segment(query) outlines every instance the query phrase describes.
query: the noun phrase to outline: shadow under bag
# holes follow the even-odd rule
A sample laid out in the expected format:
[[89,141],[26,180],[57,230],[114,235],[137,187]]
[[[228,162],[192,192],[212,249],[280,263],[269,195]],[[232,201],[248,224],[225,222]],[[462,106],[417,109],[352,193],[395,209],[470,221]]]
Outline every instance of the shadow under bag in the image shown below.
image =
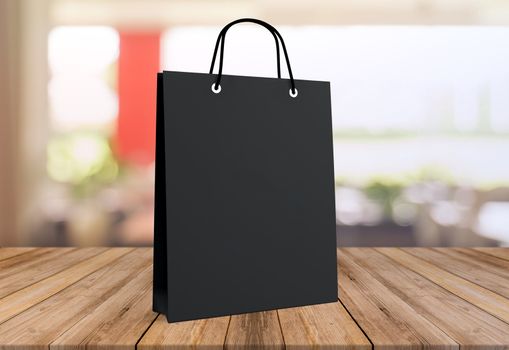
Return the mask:
[[[153,310],[166,315],[168,322],[188,320],[337,301],[336,238],[333,151],[331,116],[330,82],[294,80],[286,48],[279,32],[269,24],[255,19],[240,19],[225,26],[219,34],[209,74],[164,71],[157,76],[156,158]],[[225,37],[230,26],[242,22],[252,22],[266,27],[275,38],[278,60],[278,78],[266,78],[223,75],[222,70]],[[279,43],[282,47],[290,79],[281,79],[279,63]],[[212,74],[219,46],[219,73]]]

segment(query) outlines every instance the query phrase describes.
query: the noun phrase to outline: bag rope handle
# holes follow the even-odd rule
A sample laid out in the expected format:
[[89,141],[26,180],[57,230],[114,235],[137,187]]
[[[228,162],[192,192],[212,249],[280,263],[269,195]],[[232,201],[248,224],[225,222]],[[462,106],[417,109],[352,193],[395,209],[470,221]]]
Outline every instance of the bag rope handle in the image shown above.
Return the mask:
[[290,92],[296,95],[297,92],[286,47],[283,39],[279,32],[271,25],[261,20],[250,18],[243,18],[234,21],[228,24],[222,29],[217,38],[209,74],[212,74],[219,46],[221,44],[219,59],[219,70],[216,81],[213,86],[216,89],[220,88],[220,84],[222,76],[222,72],[224,51],[224,46],[227,30],[235,24],[248,22],[260,25],[266,28],[271,32],[275,39],[277,52],[278,74],[278,78],[281,78],[280,73],[280,58],[278,40],[280,40],[284,53],[288,71],[290,78],[291,87]]

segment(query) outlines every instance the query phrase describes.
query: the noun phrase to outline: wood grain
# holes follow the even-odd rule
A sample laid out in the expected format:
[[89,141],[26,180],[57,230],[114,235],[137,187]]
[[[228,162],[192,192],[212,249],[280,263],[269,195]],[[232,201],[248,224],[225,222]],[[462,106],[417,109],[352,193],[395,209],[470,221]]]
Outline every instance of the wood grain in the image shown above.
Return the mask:
[[[53,252],[60,252],[55,248],[41,248],[29,250],[23,253],[12,255],[8,255],[9,257],[3,260],[0,260],[0,278],[6,276],[11,273],[11,271],[16,269],[23,265],[23,264],[37,262],[43,259],[49,254]],[[68,251],[73,248],[63,248],[62,254]],[[0,249],[0,252],[4,250]]]
[[222,350],[224,345],[230,319],[230,317],[223,317],[173,323],[168,323],[164,315],[159,315],[154,323],[140,341],[137,347],[140,350],[165,350],[188,349]]
[[481,248],[476,248],[474,249],[478,251],[487,254],[497,257],[501,259],[509,260],[509,248],[497,248],[487,247],[483,247]]
[[0,300],[0,323],[29,308],[37,304],[47,298],[57,293],[61,290],[78,281],[84,277],[106,265],[132,250],[127,248],[114,248],[106,251],[87,260],[81,262],[71,267],[9,295]]
[[484,349],[504,348],[508,345],[509,333],[509,325],[497,318],[464,300],[397,262],[373,249],[365,248],[341,249],[341,254],[347,255],[366,270],[390,291],[408,304],[418,313],[444,332],[463,348]]
[[477,264],[482,264],[484,268],[485,268],[505,278],[509,278],[509,261],[491,254],[484,253],[478,249],[458,248],[452,248],[446,251],[447,254],[461,253],[462,256],[464,256],[471,261]]
[[462,298],[506,322],[509,323],[509,300],[500,295],[451,273],[440,268],[426,261],[407,253],[400,249],[381,248],[377,248],[377,250],[395,261],[425,277],[456,295]]
[[[71,248],[53,248],[48,250],[42,249],[34,251],[9,259],[9,263],[15,261],[15,264],[8,267],[0,267],[0,298],[17,291],[48,277],[69,267],[77,263],[88,259],[105,251],[107,248],[85,248],[81,249]],[[40,251],[45,253],[37,255],[33,254]]]
[[304,348],[321,349],[344,349],[367,350],[371,349],[371,344],[342,305],[338,302],[332,303],[293,308],[278,310],[278,314],[286,348],[287,349],[300,349]]
[[[47,350],[50,344],[79,321],[85,317],[88,324],[94,324],[89,320],[95,316],[94,310],[111,298],[116,299],[118,291],[150,266],[150,250],[111,249],[103,254],[101,265],[93,264],[100,267],[85,276],[75,284],[71,285],[41,302],[35,307],[30,308],[6,321],[0,325],[0,348],[4,350]],[[101,329],[97,324],[88,331],[101,330],[109,327],[116,328],[106,321]],[[131,332],[128,325],[122,332]],[[116,309],[117,314],[128,310]],[[80,266],[88,271],[90,266]],[[141,321],[138,319],[134,319],[133,324]],[[103,317],[108,318],[111,312]],[[99,256],[90,260],[95,261]],[[117,333],[110,336],[118,336]]]
[[278,349],[284,349],[284,343],[278,318],[277,311],[266,311],[232,316],[226,338],[225,345],[226,349]]
[[0,261],[6,259],[8,259],[14,256],[20,255],[34,250],[35,248],[30,247],[22,248],[6,247],[8,248],[0,248]]
[[169,324],[164,316],[152,312],[152,248],[0,248],[0,350],[103,350],[238,349],[315,349],[396,350],[425,349],[456,350],[462,348],[479,350],[498,349],[509,350],[509,303],[509,256],[507,249],[487,248],[376,248],[347,248],[339,250],[338,276],[339,302]]
[[340,298],[356,321],[368,336],[375,348],[410,349],[417,347],[439,349],[458,349],[459,345],[445,333],[399,297],[391,292],[387,287],[354,261],[349,254],[341,254],[340,259],[341,263],[338,267],[338,282],[340,290]]
[[435,265],[440,268],[456,275],[462,278],[499,294],[506,298],[509,298],[509,271],[506,271],[507,279],[501,276],[502,271],[496,273],[496,268],[488,265],[480,263],[457,251],[450,249],[445,250],[440,249],[406,248],[404,251],[430,263]]
[[[119,288],[113,296],[109,298],[51,343],[50,349],[67,350],[79,348],[85,348],[90,350],[101,349],[113,350],[120,348],[134,348],[134,346],[158,315],[151,310],[152,302],[152,278],[151,253],[146,247],[141,255],[129,254],[130,259],[139,259],[139,265],[145,268],[124,285],[119,284]],[[138,264],[132,263],[132,269],[136,270]]]

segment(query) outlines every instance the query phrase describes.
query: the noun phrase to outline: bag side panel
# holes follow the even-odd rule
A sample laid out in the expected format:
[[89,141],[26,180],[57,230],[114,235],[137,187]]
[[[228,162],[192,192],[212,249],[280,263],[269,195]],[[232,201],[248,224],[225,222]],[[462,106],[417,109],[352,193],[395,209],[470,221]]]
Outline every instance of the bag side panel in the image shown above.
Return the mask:
[[163,84],[162,73],[158,73],[157,78],[157,101],[156,124],[156,154],[155,177],[155,196],[154,219],[154,249],[153,272],[153,311],[167,314],[167,246],[166,231],[167,227],[166,222],[166,185],[165,152],[164,117],[163,92]]

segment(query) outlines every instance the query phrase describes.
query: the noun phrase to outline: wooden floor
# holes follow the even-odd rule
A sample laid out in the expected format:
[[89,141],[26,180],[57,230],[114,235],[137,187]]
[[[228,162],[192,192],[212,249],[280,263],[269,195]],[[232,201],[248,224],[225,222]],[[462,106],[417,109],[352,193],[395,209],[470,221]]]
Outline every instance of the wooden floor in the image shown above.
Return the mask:
[[408,248],[347,248],[339,250],[339,301],[335,303],[171,324],[167,323],[164,316],[151,312],[152,250],[148,248],[1,248],[0,253],[0,349],[128,349],[241,348],[246,349],[277,348],[378,349],[457,348],[461,347],[481,349],[509,349],[509,249],[495,248],[466,249],[462,248]]

